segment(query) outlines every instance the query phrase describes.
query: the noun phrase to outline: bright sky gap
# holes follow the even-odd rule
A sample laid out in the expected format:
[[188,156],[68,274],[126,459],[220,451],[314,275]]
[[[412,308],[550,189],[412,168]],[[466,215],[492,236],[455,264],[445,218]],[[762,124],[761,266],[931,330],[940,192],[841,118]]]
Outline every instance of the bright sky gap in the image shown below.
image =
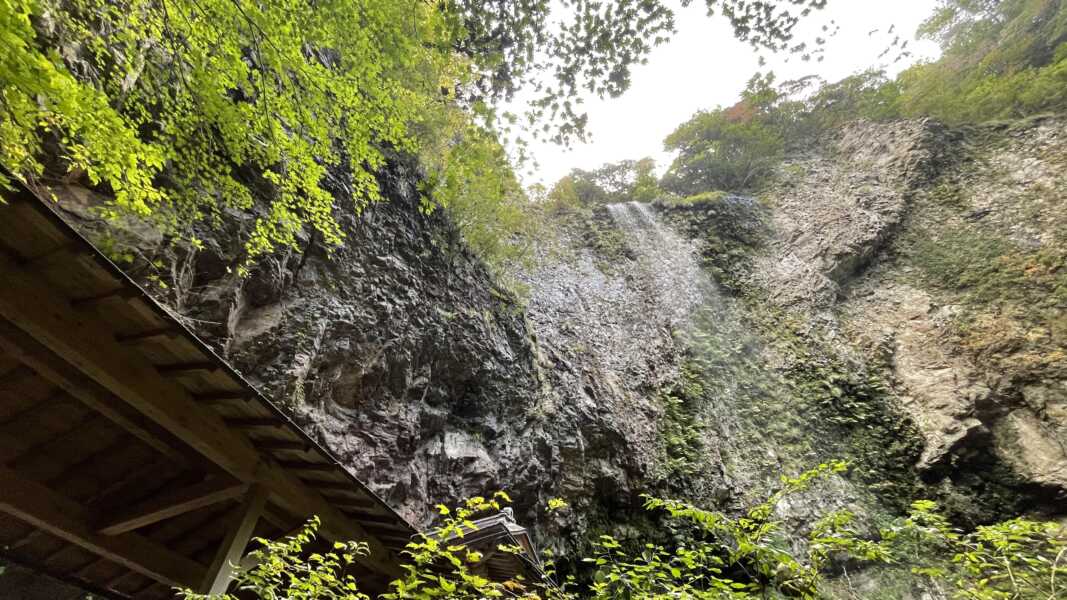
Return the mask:
[[[735,39],[728,23],[720,17],[707,18],[703,1],[676,10],[678,32],[669,42],[653,50],[647,64],[634,67],[631,87],[622,97],[603,99],[586,96],[584,106],[589,115],[590,142],[567,150],[550,142],[531,142],[530,151],[537,165],[523,169],[525,184],[542,183],[548,187],[573,168],[593,169],[605,163],[650,156],[656,159],[660,172],[671,162],[671,156],[663,150],[663,138],[697,111],[735,103],[749,78],[758,71],[773,70],[781,81],[814,74],[832,82],[872,66],[885,68],[891,76],[919,60],[937,57],[938,49],[933,42],[912,40],[918,26],[934,8],[929,0],[897,0],[891,3],[866,0],[830,0],[828,7],[801,27],[797,39],[814,39],[822,25],[834,21],[841,29],[828,41],[822,62],[803,62],[797,57],[767,56],[767,65],[760,67],[756,50]],[[911,56],[893,63],[896,52],[879,57],[897,35],[909,40]]]

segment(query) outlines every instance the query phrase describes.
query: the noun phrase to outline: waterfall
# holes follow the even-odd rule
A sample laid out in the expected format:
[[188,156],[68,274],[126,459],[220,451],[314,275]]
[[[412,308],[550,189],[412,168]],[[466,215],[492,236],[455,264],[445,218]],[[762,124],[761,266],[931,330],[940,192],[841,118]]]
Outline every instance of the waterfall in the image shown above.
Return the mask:
[[700,308],[710,304],[719,304],[720,294],[715,284],[701,268],[696,247],[691,241],[684,238],[659,221],[649,204],[637,202],[608,204],[607,209],[615,222],[626,237],[626,241],[637,258],[639,272],[633,274],[644,285],[646,293],[655,296],[656,303],[666,311],[665,316],[673,327],[689,323]]

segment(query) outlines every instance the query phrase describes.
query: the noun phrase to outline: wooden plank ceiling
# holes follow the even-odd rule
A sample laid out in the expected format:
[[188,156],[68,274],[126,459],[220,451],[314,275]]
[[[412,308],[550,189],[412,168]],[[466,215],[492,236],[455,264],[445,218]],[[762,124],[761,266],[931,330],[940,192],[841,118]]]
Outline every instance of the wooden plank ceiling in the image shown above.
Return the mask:
[[314,514],[322,520],[321,534],[327,539],[369,541],[372,553],[360,563],[362,577],[381,581],[398,572],[397,553],[416,531],[179,322],[62,220],[48,204],[21,187],[0,202],[0,552],[6,558],[105,595],[120,598],[169,598],[175,586],[206,590],[224,588],[230,574],[225,565],[245,551],[249,535],[272,537],[291,531]]

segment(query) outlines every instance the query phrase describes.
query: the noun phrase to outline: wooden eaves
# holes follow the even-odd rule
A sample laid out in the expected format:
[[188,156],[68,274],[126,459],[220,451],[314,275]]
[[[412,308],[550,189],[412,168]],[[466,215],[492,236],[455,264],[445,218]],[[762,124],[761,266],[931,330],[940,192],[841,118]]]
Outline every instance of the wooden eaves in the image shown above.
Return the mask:
[[8,559],[115,598],[168,598],[177,586],[209,592],[226,588],[230,566],[245,551],[250,535],[272,537],[291,531],[314,514],[322,520],[320,535],[333,540],[363,540],[370,544],[371,554],[360,562],[366,578],[384,580],[399,572],[397,554],[416,530],[198,338],[61,218],[52,205],[17,183],[14,192],[4,191],[0,209],[0,554]]
[[506,509],[499,513],[474,520],[470,529],[464,531],[464,535],[452,534],[446,543],[465,546],[470,549],[482,552],[483,556],[475,572],[494,581],[503,582],[522,578],[528,581],[542,581],[545,577],[537,553],[527,529],[517,524],[511,509]]

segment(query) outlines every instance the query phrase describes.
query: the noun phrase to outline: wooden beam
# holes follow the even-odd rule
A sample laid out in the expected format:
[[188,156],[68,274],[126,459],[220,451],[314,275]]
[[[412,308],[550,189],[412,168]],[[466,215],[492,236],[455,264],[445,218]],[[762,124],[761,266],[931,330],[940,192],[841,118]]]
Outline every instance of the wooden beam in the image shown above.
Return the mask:
[[239,564],[266,503],[268,493],[266,489],[259,485],[255,485],[249,490],[241,504],[232,516],[232,521],[214,558],[206,573],[199,592],[208,595],[224,594],[232,580],[235,567]]
[[[43,411],[49,410],[54,406],[69,400],[69,396],[61,390],[56,390],[43,400],[36,402],[30,402],[15,412],[10,414],[0,422],[0,427],[6,427],[23,419],[32,419]],[[0,381],[0,397],[4,397],[11,398],[11,389],[4,389],[4,384]],[[26,368],[28,372],[33,373],[32,369]],[[4,347],[0,344],[0,350]]]
[[399,562],[383,544],[355,521],[341,512],[310,486],[257,451],[247,437],[230,428],[216,412],[203,410],[187,389],[161,377],[149,360],[142,354],[117,342],[99,315],[73,311],[57,291],[7,257],[0,256],[0,279],[5,285],[4,293],[0,294],[0,316],[18,324],[18,328],[67,363],[66,375],[76,370],[190,446],[209,460],[241,481],[262,483],[271,491],[273,501],[290,514],[305,516],[317,515],[322,521],[321,535],[334,540],[364,540],[370,545],[370,554],[359,558],[360,562],[372,570],[391,575],[400,575]]
[[166,442],[155,432],[150,431],[142,421],[143,415],[132,414],[128,407],[107,390],[81,373],[74,370],[66,363],[19,328],[0,318],[0,348],[32,368],[40,375],[92,409],[101,413],[136,437],[180,464],[185,464],[189,461],[175,446]]
[[10,436],[0,432],[0,465],[10,465],[29,455],[39,456],[43,452],[47,453],[48,449],[57,447],[64,448],[69,447],[69,440],[67,436],[93,424],[98,420],[102,420],[103,416],[99,413],[94,411],[88,411],[79,418],[72,418],[77,415],[72,415],[71,421],[65,429],[51,433],[48,438],[32,443],[27,443],[16,436]]
[[116,335],[116,341],[125,345],[137,344],[145,340],[153,339],[162,337],[169,338],[175,337],[179,331],[172,325],[165,326],[153,328],[131,333]]
[[303,441],[268,439],[257,439],[252,442],[257,449],[268,451],[290,451],[305,452],[311,449],[309,443]]
[[296,471],[327,472],[334,471],[340,469],[337,465],[326,463],[322,463],[306,461],[290,461],[282,460],[277,463],[284,468]]
[[360,491],[350,482],[342,482],[319,480],[308,480],[307,484],[319,490],[347,492],[355,494],[360,494]]
[[253,393],[247,390],[218,390],[206,392],[199,392],[192,395],[197,402],[210,404],[234,401],[247,401],[252,399]]
[[84,255],[89,253],[82,243],[75,241],[61,244],[47,251],[43,252],[25,260],[23,263],[23,268],[32,266],[37,267],[45,263],[56,262],[60,259],[69,260],[79,255]]
[[135,292],[124,286],[119,286],[108,290],[85,296],[71,299],[70,304],[75,307],[93,303],[112,298],[130,299],[136,297]]
[[10,552],[14,551],[25,546],[33,543],[46,534],[41,529],[31,529],[27,534],[3,546],[4,550]]
[[209,372],[220,371],[221,367],[216,361],[192,361],[186,362],[158,365],[155,367],[158,372],[163,375],[181,376],[190,373],[204,371]]
[[284,423],[280,420],[274,417],[239,417],[235,418],[225,418],[224,423],[228,426],[237,429],[276,428],[282,427]]
[[0,468],[0,512],[8,514],[50,534],[169,586],[184,587],[195,585],[203,576],[204,566],[134,533],[112,536],[101,535],[92,530],[87,509],[61,496],[40,484],[24,479],[10,469]]
[[226,478],[210,478],[202,482],[182,489],[165,491],[161,494],[138,503],[123,510],[117,514],[111,515],[100,520],[99,532],[106,535],[116,535],[130,531],[167,519],[224,501],[239,497],[247,491],[249,485]]

